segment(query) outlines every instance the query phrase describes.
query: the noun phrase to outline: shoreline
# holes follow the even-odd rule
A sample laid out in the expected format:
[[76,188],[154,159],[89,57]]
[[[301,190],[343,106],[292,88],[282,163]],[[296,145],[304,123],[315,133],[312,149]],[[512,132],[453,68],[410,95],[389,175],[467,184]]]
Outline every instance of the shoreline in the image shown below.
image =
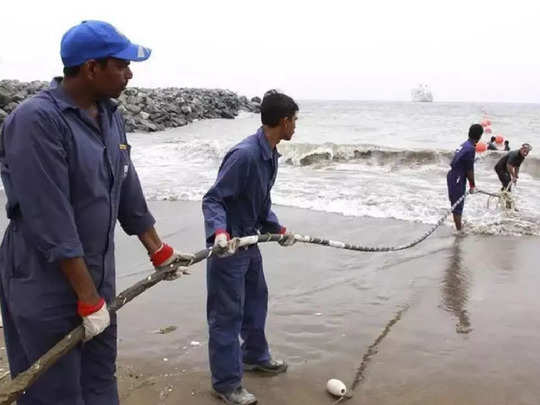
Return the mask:
[[[270,294],[267,332],[273,355],[289,360],[290,368],[287,374],[269,378],[246,375],[244,385],[258,397],[260,403],[298,404],[308,402],[314,405],[334,403],[323,387],[329,378],[338,378],[350,386],[365,354],[400,311],[407,308],[376,347],[349,404],[395,404],[398,398],[402,404],[442,404],[467,403],[496,405],[509,403],[536,404],[540,389],[535,382],[540,369],[540,321],[537,316],[538,300],[534,287],[540,280],[536,267],[536,247],[540,238],[475,235],[455,236],[449,227],[442,227],[414,249],[395,253],[360,253],[298,243],[289,249],[268,243],[260,245]],[[137,298],[119,312],[119,340],[118,373],[121,403],[126,405],[190,403],[197,404],[219,404],[211,395],[207,356],[205,265],[200,263],[192,267],[192,274],[173,282],[162,282]],[[282,223],[294,232],[370,245],[401,243],[423,233],[429,226],[395,220],[348,217],[341,215],[277,206],[275,210]],[[149,201],[163,239],[180,251],[191,252],[205,247],[200,202]],[[127,238],[118,228],[117,243],[118,292],[145,276],[149,263],[136,238]],[[155,331],[171,326],[178,328],[162,335]],[[5,368],[5,356],[3,352],[1,368]]]

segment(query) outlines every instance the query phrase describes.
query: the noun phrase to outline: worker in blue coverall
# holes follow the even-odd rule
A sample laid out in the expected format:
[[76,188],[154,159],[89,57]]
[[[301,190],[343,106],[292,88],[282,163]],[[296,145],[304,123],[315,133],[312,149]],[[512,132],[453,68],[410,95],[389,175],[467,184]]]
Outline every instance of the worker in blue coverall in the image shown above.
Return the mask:
[[154,228],[154,219],[147,207],[138,177],[131,160],[122,117],[111,98],[117,98],[132,77],[128,61],[144,61],[150,56],[150,50],[132,43],[107,22],[87,21],[69,29],[61,40],[61,55],[64,66],[64,78],[54,78],[49,88],[24,102],[6,119],[2,128],[0,154],[1,175],[7,198],[7,215],[10,220],[0,250],[0,299],[9,364],[12,378],[30,367],[35,361],[82,321],[85,342],[63,357],[37,380],[18,401],[18,405],[115,405],[119,403],[115,373],[117,346],[116,316],[106,309],[115,297],[114,231],[117,219],[127,234],[137,235],[147,250],[155,267],[163,270],[174,262],[186,259],[160,240]]
[[[264,233],[282,233],[286,236],[279,244],[290,247],[295,241],[295,237],[281,226],[271,207],[271,190],[277,174],[279,155],[275,146],[282,140],[289,141],[294,133],[298,107],[291,97],[271,90],[264,97],[261,104],[261,126],[256,133],[246,138],[230,150],[224,158],[218,173],[216,182],[204,196],[202,204],[207,242],[222,253],[210,258],[207,263],[207,314],[209,329],[209,357],[214,394],[227,403],[246,405],[256,403],[256,397],[241,386],[243,370],[258,371],[271,374],[286,372],[287,362],[272,359],[265,334],[268,294],[259,248],[255,245],[236,250],[233,238]],[[244,341],[240,346],[239,337]]]
[[[448,194],[451,206],[457,203],[459,199],[465,195],[466,187],[466,180],[469,180],[469,191],[472,195],[475,191],[474,166],[474,162],[476,150],[476,145],[481,138],[483,131],[483,127],[479,124],[473,124],[469,130],[468,140],[462,144],[457,149],[453,158],[450,164],[451,168],[447,175]],[[462,214],[464,206],[464,198],[452,211],[455,225],[458,231],[462,229]]]

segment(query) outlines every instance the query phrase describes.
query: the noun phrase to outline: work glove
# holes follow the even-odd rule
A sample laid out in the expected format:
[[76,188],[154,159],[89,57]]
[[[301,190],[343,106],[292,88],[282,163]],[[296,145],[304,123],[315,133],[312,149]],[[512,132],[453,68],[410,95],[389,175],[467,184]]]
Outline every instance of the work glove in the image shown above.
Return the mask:
[[185,269],[181,269],[180,267],[185,267],[190,265],[194,259],[193,254],[177,253],[172,247],[163,242],[159,249],[150,255],[150,259],[156,270],[161,271],[166,271],[175,266],[177,267],[175,271],[170,271],[165,278],[165,280],[172,281],[177,279],[183,274],[188,274]]
[[220,229],[215,232],[214,245],[214,250],[218,257],[224,257],[232,255],[237,252],[236,251],[238,247],[238,240],[239,239],[235,238],[231,240],[229,234],[225,231]]
[[283,239],[279,240],[278,242],[282,247],[286,247],[291,246],[296,243],[296,239],[294,234],[292,233],[288,233],[286,229],[286,227],[282,227],[280,233],[281,234],[283,235]]
[[90,340],[97,335],[103,332],[110,324],[110,316],[105,301],[102,297],[96,305],[90,305],[78,300],[77,310],[83,321],[84,333],[83,341],[86,342]]

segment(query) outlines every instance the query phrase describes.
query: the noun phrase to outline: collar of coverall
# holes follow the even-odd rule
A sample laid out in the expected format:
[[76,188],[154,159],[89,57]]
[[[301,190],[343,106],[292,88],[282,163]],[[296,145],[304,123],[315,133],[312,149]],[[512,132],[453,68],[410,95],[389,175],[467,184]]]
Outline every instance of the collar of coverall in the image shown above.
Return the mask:
[[[79,108],[71,99],[65,91],[61,85],[62,77],[55,77],[51,82],[49,87],[50,93],[53,97],[62,111],[69,109],[73,109],[78,110]],[[116,103],[109,99],[107,99],[100,102],[99,104],[110,111],[115,112],[118,107]]]
[[273,152],[271,149],[267,139],[264,133],[263,127],[260,127],[256,133],[259,145],[260,145],[262,158],[265,160],[271,160],[273,157],[273,153],[275,152],[276,153],[278,158],[282,156],[281,155],[277,150],[275,147]]

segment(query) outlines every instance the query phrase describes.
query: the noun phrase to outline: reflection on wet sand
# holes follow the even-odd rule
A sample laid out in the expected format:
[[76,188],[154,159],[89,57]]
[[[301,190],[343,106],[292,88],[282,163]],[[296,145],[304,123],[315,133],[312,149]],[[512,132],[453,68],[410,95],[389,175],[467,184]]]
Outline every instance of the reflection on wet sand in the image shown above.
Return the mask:
[[472,331],[471,322],[466,307],[470,285],[470,281],[462,258],[461,244],[463,240],[463,236],[457,236],[451,249],[451,253],[444,277],[441,283],[441,290],[443,307],[447,310],[455,314],[458,320],[456,327],[456,333],[466,334]]

